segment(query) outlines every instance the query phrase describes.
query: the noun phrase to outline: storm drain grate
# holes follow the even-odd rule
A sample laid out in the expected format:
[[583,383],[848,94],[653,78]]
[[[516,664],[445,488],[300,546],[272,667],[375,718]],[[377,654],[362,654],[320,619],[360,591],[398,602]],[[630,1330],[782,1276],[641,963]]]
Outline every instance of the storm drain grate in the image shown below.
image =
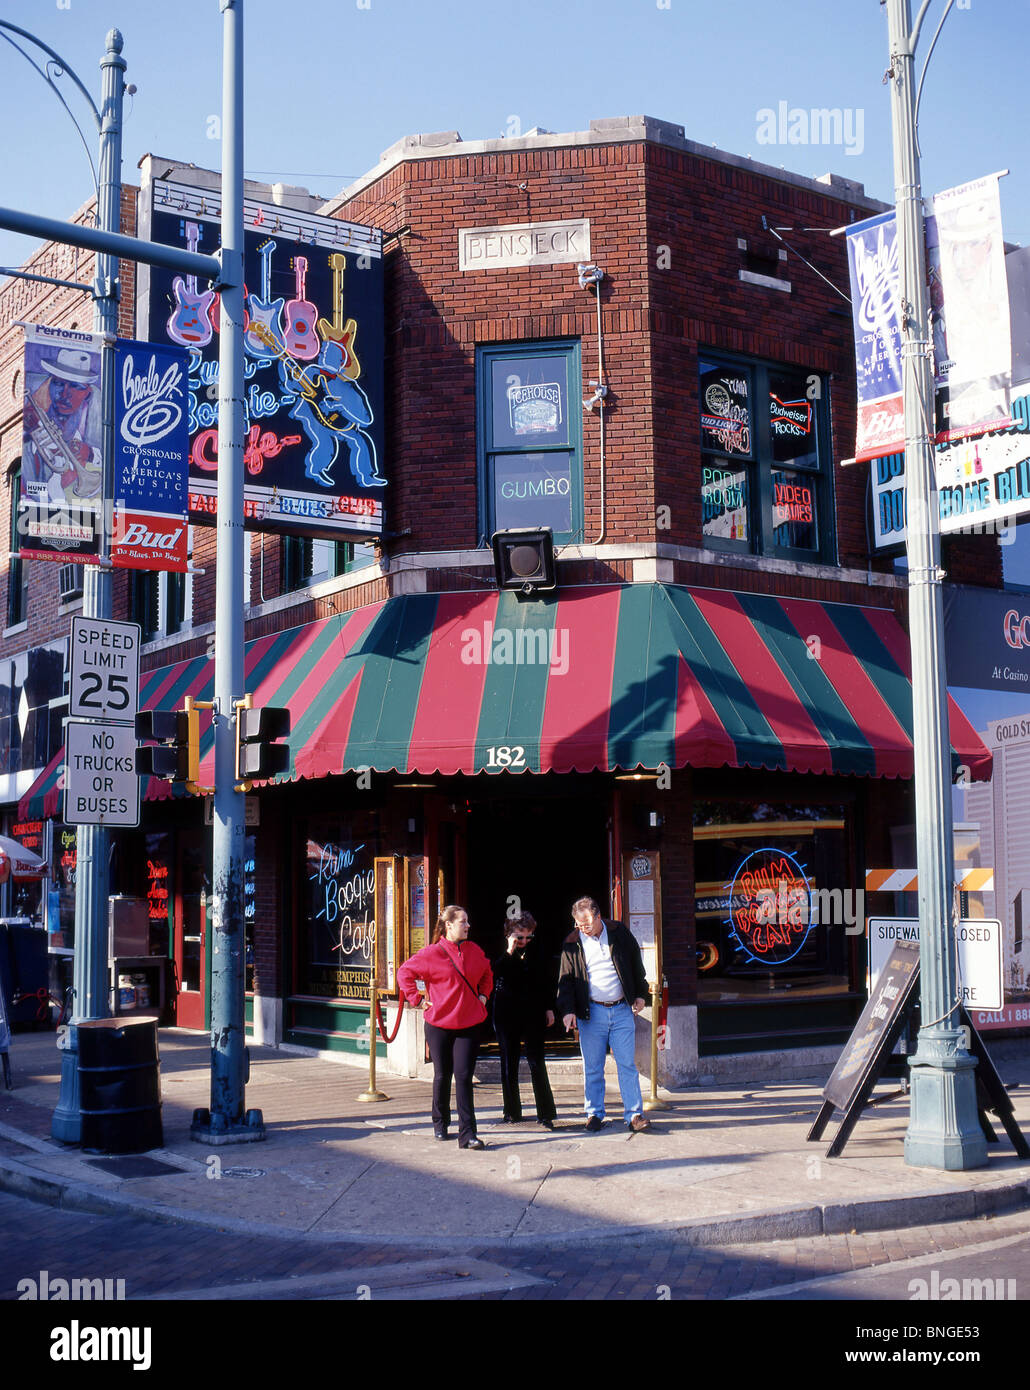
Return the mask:
[[173,1173],[180,1173],[184,1170],[174,1165],[142,1155],[86,1160],[90,1165],[123,1179],[129,1179],[158,1176]]

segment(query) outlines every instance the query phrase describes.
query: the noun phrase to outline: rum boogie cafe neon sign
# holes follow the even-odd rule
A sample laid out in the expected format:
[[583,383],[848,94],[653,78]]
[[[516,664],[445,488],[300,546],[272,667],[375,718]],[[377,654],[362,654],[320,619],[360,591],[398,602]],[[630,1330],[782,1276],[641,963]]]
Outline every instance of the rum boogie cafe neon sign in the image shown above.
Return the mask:
[[737,866],[729,893],[731,934],[751,961],[772,966],[786,963],[801,950],[813,925],[809,881],[801,864],[790,853],[772,848],[762,848],[752,852]]

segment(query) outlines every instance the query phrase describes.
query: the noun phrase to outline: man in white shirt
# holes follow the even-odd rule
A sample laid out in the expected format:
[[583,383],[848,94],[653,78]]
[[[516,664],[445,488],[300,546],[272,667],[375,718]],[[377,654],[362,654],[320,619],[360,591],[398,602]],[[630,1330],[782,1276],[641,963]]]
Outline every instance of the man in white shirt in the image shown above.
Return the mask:
[[616,1062],[626,1127],[636,1132],[650,1128],[649,1121],[644,1117],[639,1076],[634,1059],[635,1030],[634,1015],[644,1009],[648,987],[638,942],[621,922],[602,920],[597,903],[591,898],[580,898],[572,907],[576,927],[563,944],[558,991],[558,1008],[567,1031],[577,1028],[584,1065],[585,1105],[588,1131],[595,1132],[601,1129],[605,1113],[604,1061],[609,1045]]

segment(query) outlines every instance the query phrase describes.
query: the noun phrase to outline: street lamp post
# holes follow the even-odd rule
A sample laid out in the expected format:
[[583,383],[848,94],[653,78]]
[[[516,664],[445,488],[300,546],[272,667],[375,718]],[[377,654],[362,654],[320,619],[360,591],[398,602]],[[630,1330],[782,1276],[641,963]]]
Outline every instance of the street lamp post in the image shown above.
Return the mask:
[[955,930],[959,903],[955,892],[947,688],[942,655],[943,609],[939,522],[934,475],[934,406],[919,160],[915,134],[913,68],[920,24],[930,0],[925,0],[913,30],[909,0],[887,0],[891,65],[889,70],[900,264],[910,640],[912,657],[913,736],[920,947],[921,1019],[916,1053],[911,1057],[911,1113],[904,1147],[906,1164],[956,1171],[986,1165],[986,1142],[978,1118],[975,1089],[975,1060],[965,1049],[959,1022]]
[[[79,826],[77,833],[77,884],[75,901],[74,1006],[71,1025],[63,1040],[60,1093],[52,1122],[52,1137],[67,1143],[80,1143],[81,1123],[78,1066],[78,1022],[109,1016],[107,912],[109,895],[109,837],[105,826]],[[109,512],[113,498],[114,418],[114,376],[113,351],[118,325],[117,256],[98,249],[93,290],[95,331],[105,339],[101,354],[101,375],[103,482],[99,503],[99,565],[86,565],[83,590],[83,614],[88,617],[109,619],[112,612],[112,584],[110,568]],[[97,109],[85,87],[63,59],[33,35],[5,21],[2,28],[20,35],[47,53],[61,72],[67,72],[87,101],[99,133],[99,176],[97,184],[97,228],[104,233],[120,232],[121,170],[121,139],[125,62],[121,55],[123,38],[116,28],[107,32],[105,57],[101,60],[102,84],[101,111]],[[52,75],[42,74],[54,86]]]

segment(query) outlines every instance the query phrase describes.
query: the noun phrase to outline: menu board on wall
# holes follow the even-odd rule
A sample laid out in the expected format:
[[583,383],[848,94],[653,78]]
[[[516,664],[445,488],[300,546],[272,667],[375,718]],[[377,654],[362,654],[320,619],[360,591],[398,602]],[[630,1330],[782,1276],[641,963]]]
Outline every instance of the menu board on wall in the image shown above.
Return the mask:
[[623,881],[626,888],[626,904],[627,924],[640,946],[644,968],[649,984],[661,983],[661,911],[659,854],[654,851],[635,851],[624,855]]

